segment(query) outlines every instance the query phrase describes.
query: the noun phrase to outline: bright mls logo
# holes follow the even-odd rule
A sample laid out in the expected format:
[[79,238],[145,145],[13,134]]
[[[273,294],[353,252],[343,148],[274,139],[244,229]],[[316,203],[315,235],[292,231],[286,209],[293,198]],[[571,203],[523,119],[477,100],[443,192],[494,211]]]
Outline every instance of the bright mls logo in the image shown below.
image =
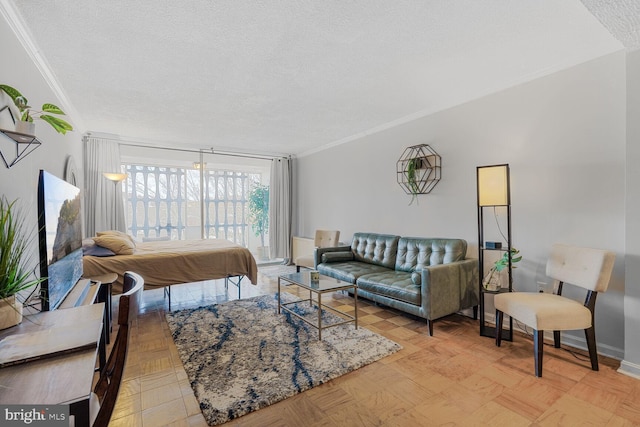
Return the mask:
[[18,426],[31,425],[41,427],[46,427],[69,426],[69,405],[0,405],[0,424],[3,426]]

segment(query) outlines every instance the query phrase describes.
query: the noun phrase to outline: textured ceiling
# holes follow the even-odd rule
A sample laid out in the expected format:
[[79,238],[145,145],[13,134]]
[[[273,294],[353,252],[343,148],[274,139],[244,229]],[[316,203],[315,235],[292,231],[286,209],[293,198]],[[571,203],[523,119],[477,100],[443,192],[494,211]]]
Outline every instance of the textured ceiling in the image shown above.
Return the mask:
[[627,49],[632,50],[640,49],[640,1],[636,0],[582,0],[582,2],[602,23],[616,38],[622,42]]
[[[568,0],[355,0],[220,1],[204,0],[84,0],[0,0],[0,7],[23,35],[30,39],[58,83],[67,107],[84,131],[105,132],[136,140],[201,148],[232,149],[240,151],[303,154],[367,134],[404,121],[450,107],[623,48],[618,35],[607,22],[611,15],[594,17],[584,5],[606,12],[611,2]],[[637,45],[637,19],[630,26]]]

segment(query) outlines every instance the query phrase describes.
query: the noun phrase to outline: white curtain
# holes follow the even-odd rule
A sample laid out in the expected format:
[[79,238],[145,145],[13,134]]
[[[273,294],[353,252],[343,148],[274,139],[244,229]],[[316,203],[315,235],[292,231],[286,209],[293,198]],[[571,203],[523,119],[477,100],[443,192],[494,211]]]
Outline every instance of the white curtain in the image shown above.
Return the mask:
[[112,140],[87,136],[85,140],[84,152],[85,212],[85,228],[87,237],[94,236],[96,232],[113,229],[126,232],[126,227],[121,183],[115,183],[104,177],[103,172],[121,173],[120,150],[118,142]]
[[272,161],[270,177],[269,216],[269,238],[270,254],[271,258],[281,258],[290,259],[291,255],[292,221],[292,193],[292,159],[284,158],[279,158]]

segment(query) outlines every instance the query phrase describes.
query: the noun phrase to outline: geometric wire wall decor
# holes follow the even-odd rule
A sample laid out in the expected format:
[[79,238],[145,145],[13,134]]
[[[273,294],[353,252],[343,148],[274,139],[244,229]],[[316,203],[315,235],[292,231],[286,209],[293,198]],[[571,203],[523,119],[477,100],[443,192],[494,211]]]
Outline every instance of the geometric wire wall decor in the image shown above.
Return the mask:
[[404,189],[405,193],[412,195],[411,205],[417,194],[428,194],[441,179],[441,157],[428,144],[421,144],[412,146],[406,148],[397,162],[397,183]]
[[[12,130],[4,129],[0,129],[0,157],[7,168],[10,168],[40,146],[41,142],[34,136],[25,134]],[[8,105],[0,108],[0,114],[6,110],[12,121],[14,126],[16,122],[15,118]]]

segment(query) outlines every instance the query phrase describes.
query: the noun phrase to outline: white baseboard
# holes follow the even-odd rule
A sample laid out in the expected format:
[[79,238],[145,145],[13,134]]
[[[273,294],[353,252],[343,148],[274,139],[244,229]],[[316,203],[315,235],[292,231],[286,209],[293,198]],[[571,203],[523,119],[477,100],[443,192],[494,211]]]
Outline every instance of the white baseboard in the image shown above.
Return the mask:
[[618,372],[625,375],[630,376],[637,379],[640,379],[640,365],[636,364],[623,360],[622,361],[620,367],[617,371]]

